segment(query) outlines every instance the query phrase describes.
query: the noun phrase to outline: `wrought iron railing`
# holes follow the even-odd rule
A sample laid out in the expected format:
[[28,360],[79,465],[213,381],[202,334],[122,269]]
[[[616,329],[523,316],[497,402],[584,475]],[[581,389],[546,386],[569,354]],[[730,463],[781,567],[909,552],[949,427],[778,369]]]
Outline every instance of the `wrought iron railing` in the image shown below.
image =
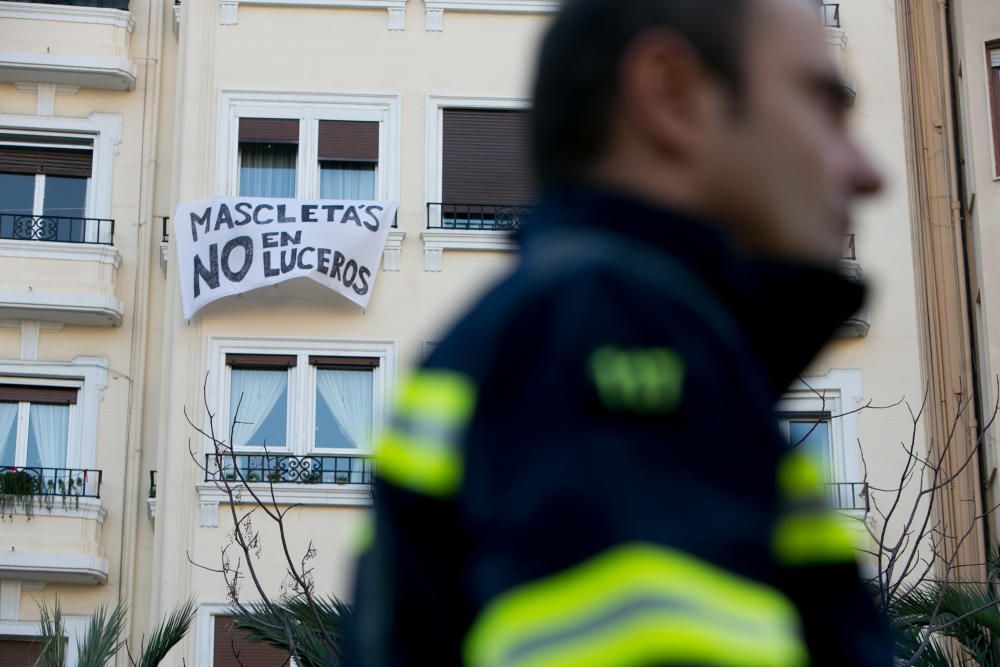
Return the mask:
[[532,206],[517,204],[464,204],[433,202],[427,204],[427,229],[443,229],[510,232],[519,229],[532,210]]
[[15,2],[22,2],[38,4],[46,4],[76,6],[87,7],[108,8],[128,11],[129,5],[129,0],[12,0]]
[[318,454],[301,456],[280,454],[222,453],[205,455],[205,481],[227,481],[235,483],[319,484],[372,485],[374,473],[374,460],[369,455],[328,455]]
[[847,234],[843,260],[857,261],[857,258],[855,240],[855,234]]
[[152,469],[149,474],[150,478],[150,483],[148,497],[151,499],[155,499],[157,496],[157,492],[156,471]]
[[165,243],[169,242],[170,217],[162,217],[162,242]]
[[47,215],[32,215],[5,213],[0,213],[0,239],[24,240],[48,242],[59,242],[110,245],[113,243],[113,237],[115,221],[111,219],[66,217]]
[[822,3],[821,9],[823,26],[831,28],[841,28],[840,15],[840,3]]
[[838,510],[862,510],[866,512],[870,510],[869,490],[866,482],[839,482],[827,484],[828,494],[829,499],[834,508]]
[[99,498],[102,478],[102,470],[37,467],[9,466],[0,468],[0,495],[11,496],[75,497]]

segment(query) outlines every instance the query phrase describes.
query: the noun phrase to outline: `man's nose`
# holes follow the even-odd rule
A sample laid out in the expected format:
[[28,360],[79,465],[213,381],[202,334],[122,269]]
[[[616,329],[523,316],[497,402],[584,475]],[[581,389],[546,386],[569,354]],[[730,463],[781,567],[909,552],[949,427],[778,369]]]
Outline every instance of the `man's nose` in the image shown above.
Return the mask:
[[884,180],[880,171],[865,152],[852,143],[851,148],[851,189],[854,194],[863,195],[871,195],[877,193],[883,188]]

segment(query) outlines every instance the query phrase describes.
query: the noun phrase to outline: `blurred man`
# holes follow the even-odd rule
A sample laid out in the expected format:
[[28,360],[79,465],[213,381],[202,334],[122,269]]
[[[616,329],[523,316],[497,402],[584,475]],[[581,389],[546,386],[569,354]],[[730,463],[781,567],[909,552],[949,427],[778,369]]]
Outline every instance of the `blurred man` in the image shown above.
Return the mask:
[[748,667],[890,665],[889,643],[858,578],[855,553],[848,530],[824,507],[823,478],[816,466],[781,440],[772,413],[780,394],[862,302],[863,288],[838,274],[852,199],[879,190],[880,177],[847,132],[845,87],[824,43],[816,2],[808,0],[569,0],[544,39],[534,94],[534,156],[544,196],[533,221],[524,228],[519,266],[461,322],[405,387],[380,452],[374,539],[360,565],[351,649],[358,665],[507,667],[719,665]]

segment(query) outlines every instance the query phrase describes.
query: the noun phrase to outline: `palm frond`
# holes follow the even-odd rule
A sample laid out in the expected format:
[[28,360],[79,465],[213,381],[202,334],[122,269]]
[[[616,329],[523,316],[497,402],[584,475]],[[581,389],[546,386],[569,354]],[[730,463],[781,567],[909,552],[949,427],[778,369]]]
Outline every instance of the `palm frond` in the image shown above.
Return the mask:
[[303,667],[330,667],[340,664],[339,648],[342,644],[345,624],[351,613],[350,606],[334,597],[314,598],[315,612],[303,595],[275,601],[270,604],[258,603],[246,606],[247,613],[237,612],[234,616],[234,625],[246,631],[252,641],[266,643],[286,651],[295,656],[298,663]]
[[[920,586],[905,591],[894,604],[890,612],[890,621],[896,633],[898,650],[902,653],[910,646],[915,650],[928,631],[936,637],[948,637],[962,647],[977,664],[983,667],[1000,667],[1000,601],[996,600],[989,587],[979,584],[950,583],[946,585],[936,584]],[[934,662],[934,657],[928,657],[929,662],[916,664],[933,666],[950,664]],[[939,649],[941,644],[933,642]]]
[[56,598],[52,611],[44,603],[40,605],[40,634],[43,646],[39,659],[35,662],[35,667],[63,667],[65,663],[66,652],[65,629],[58,598]]
[[155,667],[160,664],[172,648],[183,639],[190,627],[195,615],[195,600],[190,600],[182,606],[176,609],[150,633],[148,639],[144,641],[138,660],[134,663],[135,667]]
[[126,607],[120,602],[109,614],[106,606],[100,606],[91,617],[87,630],[80,644],[78,651],[78,667],[104,667],[113,660],[123,644],[122,634],[124,629],[126,616]]

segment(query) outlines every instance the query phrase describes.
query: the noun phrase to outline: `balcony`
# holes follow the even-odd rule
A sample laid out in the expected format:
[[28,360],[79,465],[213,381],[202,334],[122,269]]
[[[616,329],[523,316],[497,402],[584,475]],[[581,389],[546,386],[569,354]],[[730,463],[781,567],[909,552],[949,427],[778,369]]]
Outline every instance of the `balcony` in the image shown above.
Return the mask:
[[822,3],[821,10],[822,23],[824,27],[828,28],[841,29],[840,14],[840,3]]
[[833,508],[840,511],[862,511],[866,513],[870,510],[869,492],[867,483],[861,482],[841,482],[827,484],[828,497]]
[[117,271],[122,257],[113,245],[114,221],[109,219],[0,214],[0,261],[4,265],[6,279],[0,291],[0,319],[17,320],[32,320],[91,326],[119,326],[122,320],[123,304],[115,294]]
[[109,566],[101,551],[101,529],[106,513],[99,499],[102,481],[102,470],[29,467],[0,468],[0,511],[8,518],[0,535],[0,579],[15,579],[34,582],[84,584],[102,584],[107,582]]
[[131,90],[135,85],[136,67],[128,55],[134,22],[126,0],[50,0],[46,2],[19,0],[0,0],[0,20],[6,29],[4,42],[0,47],[0,81],[15,83],[47,83],[76,87],[113,90]]
[[427,204],[427,228],[421,235],[424,242],[425,262],[425,271],[441,271],[443,249],[472,250],[513,251],[518,247],[511,234],[519,229],[532,210],[532,206],[517,204],[467,204],[432,202]]

